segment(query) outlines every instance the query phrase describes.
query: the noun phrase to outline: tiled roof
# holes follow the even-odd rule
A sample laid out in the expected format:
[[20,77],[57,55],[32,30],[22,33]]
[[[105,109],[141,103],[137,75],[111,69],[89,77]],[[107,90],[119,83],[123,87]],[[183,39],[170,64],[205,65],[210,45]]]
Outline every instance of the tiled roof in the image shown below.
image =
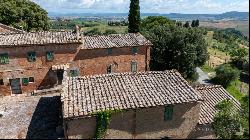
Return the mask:
[[[7,32],[3,32],[6,33],[21,33],[25,31],[21,30],[20,30],[10,26],[5,25],[1,23],[0,24],[0,31],[1,29],[1,28],[9,31]],[[2,34],[1,31],[0,34]]]
[[213,119],[217,111],[217,110],[215,107],[218,103],[224,100],[228,99],[232,101],[237,109],[240,109],[240,103],[232,96],[221,86],[217,85],[210,85],[204,86],[205,85],[196,87],[195,88],[201,95],[204,101],[202,102],[201,107],[200,115],[198,124],[208,124],[213,122]]
[[175,70],[170,70],[172,71],[156,72],[123,73],[101,75],[70,78],[64,82],[65,86],[61,95],[61,99],[63,103],[63,113],[64,118],[71,118],[75,117],[88,116],[96,112],[105,110],[124,109],[146,108],[149,107],[159,106],[182,103],[195,102],[202,100],[201,97],[196,90],[193,89],[184,78],[182,78],[181,74]]
[[22,33],[4,34],[0,34],[0,46],[6,46],[25,45],[32,45],[49,44],[56,44],[73,43],[77,43],[81,41],[79,40],[77,40],[76,34],[72,32],[30,32],[28,33]]
[[87,49],[104,48],[121,47],[138,46],[148,45],[152,45],[152,43],[139,33],[129,33],[127,34],[116,34],[101,36],[84,36],[84,44],[82,48],[83,49]]

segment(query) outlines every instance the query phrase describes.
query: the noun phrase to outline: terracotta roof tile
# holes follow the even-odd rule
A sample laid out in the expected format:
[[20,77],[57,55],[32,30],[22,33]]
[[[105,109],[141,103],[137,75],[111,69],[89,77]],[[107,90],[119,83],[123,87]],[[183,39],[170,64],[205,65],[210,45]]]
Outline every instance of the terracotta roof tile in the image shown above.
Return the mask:
[[111,74],[70,78],[66,81],[66,85],[63,90],[61,97],[63,104],[63,110],[64,118],[69,118],[83,116],[96,112],[103,110],[126,109],[131,109],[149,107],[183,103],[200,101],[201,97],[187,82],[175,69],[170,71],[160,72],[142,72],[134,74],[132,73],[125,73]]
[[213,122],[213,119],[215,115],[218,110],[215,107],[218,103],[224,100],[228,99],[232,101],[237,109],[240,109],[240,103],[223,88],[222,86],[218,85],[206,85],[196,87],[195,88],[201,95],[204,101],[202,102],[201,107],[200,116],[198,124],[208,124]]
[[130,33],[126,34],[115,34],[103,36],[84,36],[84,44],[82,48],[83,49],[87,49],[104,48],[122,47],[136,46],[151,45],[152,45],[152,43],[139,33]]

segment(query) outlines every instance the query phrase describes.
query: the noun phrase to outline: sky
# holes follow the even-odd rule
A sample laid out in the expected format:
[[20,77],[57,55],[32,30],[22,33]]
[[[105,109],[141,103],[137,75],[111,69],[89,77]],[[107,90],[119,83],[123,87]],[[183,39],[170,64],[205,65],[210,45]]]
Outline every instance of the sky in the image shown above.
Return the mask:
[[[249,12],[249,0],[140,0],[141,13],[176,13],[197,14],[216,14],[231,11]],[[130,0],[32,0],[50,13],[128,13],[129,9]]]

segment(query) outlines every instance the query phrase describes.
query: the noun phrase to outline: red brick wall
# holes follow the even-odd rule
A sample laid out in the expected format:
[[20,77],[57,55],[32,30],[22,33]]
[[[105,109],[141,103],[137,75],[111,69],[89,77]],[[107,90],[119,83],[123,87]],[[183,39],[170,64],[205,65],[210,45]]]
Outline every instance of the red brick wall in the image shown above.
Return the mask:
[[[4,79],[5,85],[1,87],[0,91],[0,95],[10,95],[11,93],[9,82],[9,79],[35,77],[35,83],[31,83],[27,86],[22,86],[23,93],[31,92],[37,89],[49,88],[56,84],[57,80],[56,72],[50,70],[52,65],[54,65],[70,63],[70,69],[77,68],[80,70],[80,75],[84,75],[107,74],[107,66],[114,63],[113,72],[118,73],[131,71],[131,61],[136,61],[138,64],[137,71],[144,71],[148,70],[150,54],[149,46],[139,47],[138,54],[132,56],[132,47],[118,48],[113,48],[113,55],[107,55],[107,49],[81,50],[78,44],[67,44],[65,45],[47,45],[18,47],[0,48],[0,53],[8,53],[10,58],[9,64],[0,65],[0,73],[0,78]],[[37,58],[35,62],[28,62],[27,57],[27,53],[31,51],[35,51]],[[54,54],[55,59],[51,62],[46,61],[46,51],[55,51],[55,56]]]
[[[51,70],[50,70],[52,65],[59,64],[64,64],[73,61],[74,57],[78,50],[79,45],[75,44],[69,44],[65,45],[61,45],[31,46],[23,46],[17,47],[1,48],[0,46],[0,52],[3,53],[8,53],[9,55],[9,60],[10,60],[9,64],[0,64],[0,73],[2,73],[0,78],[4,79],[5,85],[1,87],[0,91],[0,95],[9,95],[11,94],[11,90],[10,86],[9,79],[29,77],[34,77],[35,81],[34,83],[31,83],[27,86],[22,86],[22,91],[23,93],[27,93],[35,90],[52,86],[56,83],[57,79],[56,77],[56,73]],[[37,57],[35,62],[28,62],[27,57],[27,53],[31,51],[35,51]],[[50,62],[46,62],[46,52],[48,51],[54,51],[54,60]]]
[[151,56],[146,56],[149,51],[149,47],[145,46],[146,47],[143,46],[138,48],[138,53],[134,55],[132,53],[132,47],[118,48],[113,48],[113,53],[110,55],[107,54],[107,49],[103,49],[85,50],[80,50],[78,54],[76,56],[75,61],[78,66],[80,70],[81,75],[87,75],[102,74],[106,74],[108,65],[113,64],[113,72],[116,73],[130,72],[131,70],[131,62],[136,60],[137,64],[137,70],[140,71],[144,71],[148,70],[149,60],[147,61],[145,60]]

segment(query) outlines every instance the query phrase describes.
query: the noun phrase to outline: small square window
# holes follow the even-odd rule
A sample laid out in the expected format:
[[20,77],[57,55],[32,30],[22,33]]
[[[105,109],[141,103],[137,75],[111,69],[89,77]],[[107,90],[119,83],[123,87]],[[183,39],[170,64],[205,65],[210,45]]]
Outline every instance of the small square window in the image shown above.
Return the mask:
[[29,83],[34,83],[34,77],[29,77]]
[[137,54],[138,52],[138,47],[133,47],[132,50],[132,54]]
[[4,83],[3,79],[0,79],[0,85],[4,85]]
[[0,64],[9,64],[9,57],[7,53],[3,53],[5,54],[0,54]]
[[29,52],[27,53],[28,57],[29,58],[27,58],[29,62],[35,62],[36,60],[36,52]]
[[112,48],[108,48],[107,51],[108,55],[111,55],[113,51],[113,49]]
[[29,84],[29,78],[22,78],[22,85],[26,86],[27,85]]
[[47,61],[51,61],[54,60],[54,52],[50,51],[48,52],[46,52],[46,57]]

